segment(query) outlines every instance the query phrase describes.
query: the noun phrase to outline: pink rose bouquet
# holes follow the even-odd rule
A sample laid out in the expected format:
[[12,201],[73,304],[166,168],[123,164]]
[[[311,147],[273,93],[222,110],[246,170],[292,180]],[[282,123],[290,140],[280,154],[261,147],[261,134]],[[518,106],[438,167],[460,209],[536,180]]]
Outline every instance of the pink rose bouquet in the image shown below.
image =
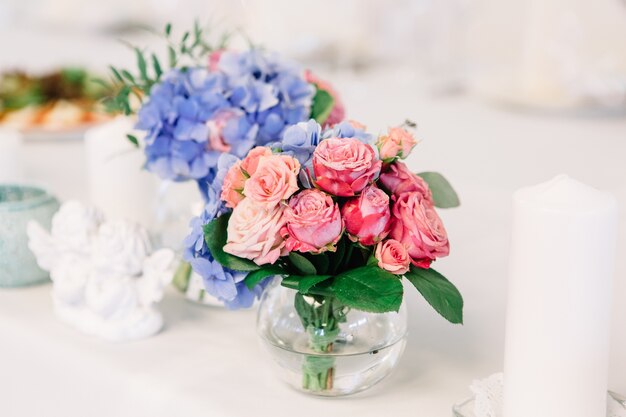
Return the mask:
[[[406,278],[444,318],[453,323],[462,323],[463,298],[453,284],[430,267],[436,260],[449,254],[449,239],[435,207],[454,207],[460,204],[454,190],[440,174],[429,172],[415,174],[399,159],[405,158],[417,142],[406,126],[392,128],[375,140],[357,122],[343,122],[325,130],[313,120],[292,126],[286,130],[284,141],[253,149],[243,160],[232,161],[222,183],[221,198],[227,210],[204,227],[204,237],[210,253],[225,268],[247,274],[243,281],[250,290],[271,277],[280,277],[282,286],[296,290],[296,309],[305,328],[318,328],[324,332],[310,331],[311,347],[321,352],[330,352],[333,342],[327,335],[336,333],[346,308],[378,313],[398,311],[403,298],[402,277]],[[327,369],[306,366],[304,381],[317,381],[304,389],[323,390],[332,384],[332,363]],[[317,340],[317,333],[326,335],[324,340]],[[302,297],[311,297],[315,302],[309,303]],[[325,317],[321,320],[311,321],[311,317]]]

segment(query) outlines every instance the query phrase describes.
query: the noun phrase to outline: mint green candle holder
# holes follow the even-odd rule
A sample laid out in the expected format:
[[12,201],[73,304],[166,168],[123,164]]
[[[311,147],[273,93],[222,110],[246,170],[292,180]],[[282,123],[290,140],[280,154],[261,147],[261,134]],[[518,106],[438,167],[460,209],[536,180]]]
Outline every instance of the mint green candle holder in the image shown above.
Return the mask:
[[54,197],[44,190],[36,187],[5,184],[0,184],[0,287],[17,287],[30,285],[43,282],[48,280],[48,273],[39,268],[33,255],[28,247],[27,224],[30,220],[34,220],[46,228],[50,229],[52,217],[59,207],[59,203]]

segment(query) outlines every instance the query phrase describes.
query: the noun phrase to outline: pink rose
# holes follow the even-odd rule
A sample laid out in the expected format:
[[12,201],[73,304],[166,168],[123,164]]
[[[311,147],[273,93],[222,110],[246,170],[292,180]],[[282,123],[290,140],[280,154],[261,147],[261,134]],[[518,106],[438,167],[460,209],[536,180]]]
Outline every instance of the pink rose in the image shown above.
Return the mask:
[[446,231],[433,205],[418,192],[406,192],[397,197],[394,196],[394,204],[392,214],[392,224],[390,237],[402,243],[406,246],[413,265],[423,268],[428,268],[431,262],[437,258],[447,256],[449,252],[449,243]]
[[332,126],[344,120],[345,114],[345,108],[338,93],[330,83],[319,78],[310,71],[305,71],[305,80],[309,83],[316,85],[319,89],[327,91],[334,100],[333,107],[328,117],[324,122],[323,127]]
[[277,205],[282,201],[287,199],[299,189],[297,179],[300,169],[300,164],[297,159],[287,155],[271,155],[262,157],[258,161],[258,165],[255,171],[245,183],[243,192],[245,196],[250,198],[259,204],[269,208]]
[[251,150],[243,160],[236,163],[230,168],[225,177],[222,186],[221,199],[226,202],[226,206],[233,209],[244,197],[243,193],[246,180],[256,172],[260,158],[272,155],[270,148],[264,147],[258,147]]
[[307,189],[297,194],[290,199],[288,207],[285,212],[286,224],[281,233],[286,239],[286,246],[289,251],[296,250],[302,252],[320,253],[328,250],[333,251],[343,232],[343,223],[338,205],[333,201],[331,196],[317,189]]
[[218,70],[219,62],[221,58],[222,54],[226,51],[223,49],[219,49],[214,51],[209,54],[209,71],[214,72]]
[[389,128],[387,135],[382,135],[378,138],[377,145],[379,149],[380,158],[385,161],[388,161],[398,157],[403,159],[407,157],[412,149],[417,143],[412,134],[405,129],[400,127]]
[[217,113],[213,118],[206,122],[209,129],[208,148],[220,152],[228,152],[231,150],[231,146],[226,142],[222,134],[224,129],[231,120],[235,121],[234,119],[240,117],[237,113],[229,110],[225,110]]
[[427,183],[422,178],[410,171],[406,165],[399,161],[395,161],[386,168],[384,172],[381,173],[379,181],[388,191],[397,196],[407,192],[418,192],[429,202],[433,205],[432,194]]
[[408,254],[407,249],[401,242],[393,239],[389,239],[379,243],[376,247],[374,255],[378,262],[378,266],[382,269],[397,275],[402,275],[409,271],[411,259]]
[[345,203],[342,209],[342,215],[344,219],[347,231],[351,240],[360,242],[363,245],[373,245],[386,237],[389,233],[391,217],[389,196],[383,191],[375,186],[368,186],[363,191],[360,196],[352,198]]
[[229,220],[227,231],[227,243],[224,247],[224,251],[239,257],[253,260],[256,264],[261,265],[275,262],[279,257],[287,254],[284,240],[279,232],[285,223],[284,212],[286,206],[278,205],[268,209],[251,199],[246,198],[235,207]]
[[382,163],[377,159],[373,149],[369,146],[354,138],[330,138],[320,142],[314,152],[313,165],[317,187],[333,195],[345,197],[355,195],[364,189],[367,185],[375,180],[380,171]]

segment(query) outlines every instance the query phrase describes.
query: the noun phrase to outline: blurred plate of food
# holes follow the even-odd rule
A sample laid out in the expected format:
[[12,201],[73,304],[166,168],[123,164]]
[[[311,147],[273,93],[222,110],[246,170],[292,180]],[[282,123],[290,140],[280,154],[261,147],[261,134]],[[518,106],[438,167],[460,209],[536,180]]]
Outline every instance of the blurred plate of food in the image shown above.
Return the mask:
[[56,71],[40,75],[31,75],[21,71],[8,71],[0,74],[0,127],[6,127],[20,131],[27,140],[46,140],[81,139],[85,130],[110,118],[101,101],[112,93],[107,87],[95,81],[95,77],[86,70],[79,68],[64,68]]

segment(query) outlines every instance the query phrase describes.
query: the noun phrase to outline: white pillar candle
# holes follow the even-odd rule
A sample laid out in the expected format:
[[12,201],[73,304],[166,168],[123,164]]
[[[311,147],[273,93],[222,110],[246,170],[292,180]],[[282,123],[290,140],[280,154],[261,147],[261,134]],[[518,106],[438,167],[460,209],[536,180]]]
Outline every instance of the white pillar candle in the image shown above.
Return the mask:
[[85,146],[87,165],[87,172],[90,203],[103,211],[108,219],[127,219],[141,224],[149,228],[153,226],[156,212],[156,205],[158,181],[155,175],[144,170],[145,156],[142,150],[137,148],[126,138],[127,134],[132,133],[133,123],[130,118],[120,117],[110,122],[89,130],[85,135]]
[[548,182],[519,190],[515,193],[506,338],[503,417],[605,417],[608,369],[610,307],[617,224],[617,205],[614,197],[565,176],[559,176]]
[[23,179],[22,162],[22,137],[18,132],[11,130],[4,130],[0,130],[0,183],[18,183]]

